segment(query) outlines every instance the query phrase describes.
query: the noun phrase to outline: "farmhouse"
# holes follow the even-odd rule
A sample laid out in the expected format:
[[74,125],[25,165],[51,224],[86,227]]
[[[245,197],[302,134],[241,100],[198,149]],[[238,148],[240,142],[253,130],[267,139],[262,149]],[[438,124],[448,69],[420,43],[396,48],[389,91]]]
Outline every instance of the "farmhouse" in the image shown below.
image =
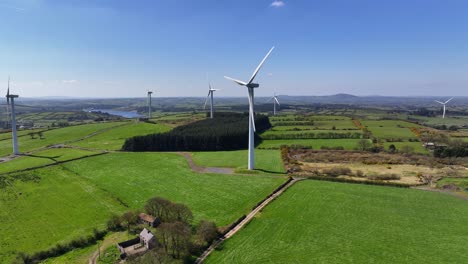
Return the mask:
[[144,228],[140,234],[139,236],[140,238],[140,242],[146,249],[150,249],[153,248],[156,244],[156,239],[154,235],[150,231],[145,228]]
[[160,223],[160,222],[159,218],[143,213],[140,213],[139,216],[140,221],[142,224],[146,224],[151,227],[157,227]]
[[117,244],[118,249],[121,253],[120,258],[124,259],[128,256],[144,252],[155,247],[157,242],[156,241],[156,237],[148,230],[145,227],[140,233],[138,237]]

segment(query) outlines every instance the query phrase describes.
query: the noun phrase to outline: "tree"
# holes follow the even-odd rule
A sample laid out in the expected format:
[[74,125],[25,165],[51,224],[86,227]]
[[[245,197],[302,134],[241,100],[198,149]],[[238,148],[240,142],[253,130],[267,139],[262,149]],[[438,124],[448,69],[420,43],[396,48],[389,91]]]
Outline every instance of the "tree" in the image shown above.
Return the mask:
[[362,139],[357,142],[357,144],[356,149],[359,150],[364,151],[369,150],[372,146],[372,145],[369,141],[368,139]]
[[137,213],[133,211],[128,211],[122,215],[121,220],[122,224],[126,226],[127,227],[127,231],[130,231],[130,227],[138,223],[139,218]]
[[120,229],[121,228],[122,228],[121,218],[115,214],[110,217],[110,218],[107,222],[107,226],[108,230],[115,231]]
[[215,223],[210,221],[205,220],[201,220],[197,227],[197,239],[201,244],[206,243],[210,244],[213,241],[219,236],[219,233]]
[[396,146],[393,144],[392,144],[388,147],[388,151],[391,153],[395,153],[396,151]]
[[35,133],[31,132],[27,134],[32,138],[30,139],[35,139]]
[[170,238],[172,250],[172,254],[175,258],[179,258],[183,255],[185,255],[188,251],[188,247],[190,243],[191,236],[191,232],[190,228],[186,223],[180,222],[175,222],[170,224]]
[[155,197],[148,200],[145,205],[145,211],[149,214],[155,217],[157,217],[162,221],[167,221],[170,205],[171,207],[172,202],[163,198],[159,197]]
[[186,205],[178,203],[173,203],[169,208],[168,221],[172,222],[179,221],[185,223],[190,224],[193,219],[193,215],[191,211]]
[[43,138],[43,134],[42,131],[40,131],[39,130],[38,135],[41,140]]

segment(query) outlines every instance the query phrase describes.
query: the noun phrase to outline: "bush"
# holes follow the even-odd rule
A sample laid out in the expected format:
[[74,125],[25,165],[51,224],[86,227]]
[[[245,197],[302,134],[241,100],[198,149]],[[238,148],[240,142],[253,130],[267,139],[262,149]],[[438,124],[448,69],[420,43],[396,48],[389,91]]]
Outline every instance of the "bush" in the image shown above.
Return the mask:
[[331,177],[335,177],[343,175],[352,175],[352,172],[350,168],[344,167],[332,167],[334,168],[325,169],[323,170],[323,174],[324,174]]
[[402,178],[398,175],[393,173],[392,174],[388,173],[389,174],[378,174],[368,175],[367,178],[371,180],[399,180]]

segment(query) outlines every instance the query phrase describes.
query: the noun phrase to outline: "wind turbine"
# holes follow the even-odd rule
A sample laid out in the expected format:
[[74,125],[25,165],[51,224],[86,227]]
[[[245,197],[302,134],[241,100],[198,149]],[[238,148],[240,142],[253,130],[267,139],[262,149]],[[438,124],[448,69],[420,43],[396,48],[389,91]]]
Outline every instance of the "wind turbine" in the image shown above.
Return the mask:
[[13,151],[14,155],[18,155],[19,154],[17,136],[16,120],[15,113],[14,102],[14,98],[18,98],[20,96],[16,95],[10,94],[10,76],[8,79],[8,85],[6,97],[7,101],[7,106],[10,106],[11,103],[11,123],[12,129],[13,147]]
[[214,115],[214,106],[213,95],[214,91],[218,91],[220,89],[214,89],[212,88],[210,82],[209,84],[209,88],[208,95],[205,101],[204,108],[205,109],[209,98],[211,99],[210,102],[210,118],[212,119]]
[[239,85],[244,86],[248,88],[249,113],[249,133],[248,154],[248,169],[253,171],[254,167],[254,134],[255,130],[254,101],[254,88],[258,88],[260,84],[253,82],[260,69],[272,51],[273,51],[274,47],[272,47],[257,67],[253,73],[253,74],[248,82],[246,82],[235,79],[225,76],[224,77],[229,80],[233,81]]
[[443,105],[443,113],[442,118],[445,118],[446,108],[446,104],[453,99],[453,97],[448,100],[444,102],[442,102],[435,100],[435,102],[436,102]]
[[276,103],[279,107],[280,105],[280,104],[277,98],[276,93],[273,94],[275,95],[268,100],[268,101],[273,100],[273,115],[276,115]]
[[152,97],[151,97],[153,92],[148,90],[147,92],[148,102],[148,118],[151,118],[152,116]]

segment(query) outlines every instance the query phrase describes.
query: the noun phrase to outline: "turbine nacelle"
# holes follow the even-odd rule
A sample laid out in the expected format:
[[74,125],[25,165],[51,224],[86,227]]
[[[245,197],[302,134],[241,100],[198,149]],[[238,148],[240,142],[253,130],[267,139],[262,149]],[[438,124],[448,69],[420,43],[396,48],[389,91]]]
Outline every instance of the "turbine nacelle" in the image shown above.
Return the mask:
[[255,83],[252,83],[245,85],[249,88],[258,88],[259,86],[259,84]]

